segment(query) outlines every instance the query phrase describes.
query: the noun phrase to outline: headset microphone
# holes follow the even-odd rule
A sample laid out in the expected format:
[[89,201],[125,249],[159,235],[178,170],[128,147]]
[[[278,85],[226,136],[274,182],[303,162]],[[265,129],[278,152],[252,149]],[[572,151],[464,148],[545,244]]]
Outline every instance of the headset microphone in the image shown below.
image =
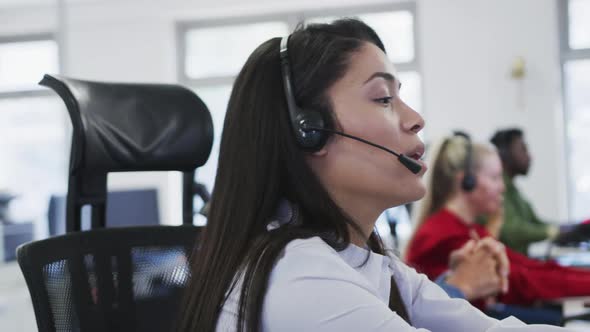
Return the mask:
[[354,136],[341,132],[324,128],[310,127],[303,125],[302,129],[304,132],[317,131],[330,133],[335,134],[355,140],[372,146],[385,151],[396,156],[400,163],[413,173],[416,174],[422,170],[422,166],[418,162],[411,158],[403,154],[400,154],[392,150],[385,147],[358,137]]

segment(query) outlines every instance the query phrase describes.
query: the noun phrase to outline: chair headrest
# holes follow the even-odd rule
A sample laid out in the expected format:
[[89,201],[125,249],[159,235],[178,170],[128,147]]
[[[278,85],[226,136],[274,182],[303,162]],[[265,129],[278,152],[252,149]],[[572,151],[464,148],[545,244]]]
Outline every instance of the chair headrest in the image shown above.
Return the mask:
[[104,173],[126,171],[162,171],[167,170],[190,171],[205,164],[211,151],[213,139],[213,128],[211,116],[206,106],[196,94],[182,86],[163,84],[146,84],[112,83],[85,81],[54,75],[45,75],[39,84],[51,88],[64,100],[73,124],[73,130],[70,172]]

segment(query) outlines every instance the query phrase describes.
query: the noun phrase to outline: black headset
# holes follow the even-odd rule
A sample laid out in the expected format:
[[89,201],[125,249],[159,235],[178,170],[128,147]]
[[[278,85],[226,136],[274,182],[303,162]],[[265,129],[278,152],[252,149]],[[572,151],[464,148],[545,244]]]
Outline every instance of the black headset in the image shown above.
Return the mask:
[[326,127],[326,122],[320,112],[313,110],[303,109],[297,106],[295,101],[293,88],[291,82],[291,74],[290,63],[288,55],[288,43],[290,36],[282,38],[280,44],[280,58],[283,83],[291,127],[299,146],[304,150],[308,152],[315,152],[321,150],[324,145],[331,134],[335,134],[356,140],[385,151],[397,157],[398,161],[414,174],[420,173],[422,167],[418,162],[413,159],[385,147],[358,137],[354,136],[335,130]]
[[[280,49],[280,56],[284,90],[288,108],[291,126],[295,135],[297,142],[302,149],[309,152],[315,152],[320,150],[326,142],[329,136],[329,132],[325,131],[321,131],[318,129],[324,129],[325,123],[321,113],[313,110],[307,110],[299,108],[295,101],[293,88],[291,82],[291,76],[290,63],[288,55],[288,41],[290,36],[281,38]],[[310,128],[314,128],[312,131]]]
[[477,184],[476,176],[473,172],[473,149],[472,142],[470,137],[467,133],[460,131],[455,131],[453,136],[458,136],[463,137],[466,141],[466,147],[464,163],[463,165],[464,175],[461,182],[461,186],[462,190],[466,192],[470,192],[474,190]]

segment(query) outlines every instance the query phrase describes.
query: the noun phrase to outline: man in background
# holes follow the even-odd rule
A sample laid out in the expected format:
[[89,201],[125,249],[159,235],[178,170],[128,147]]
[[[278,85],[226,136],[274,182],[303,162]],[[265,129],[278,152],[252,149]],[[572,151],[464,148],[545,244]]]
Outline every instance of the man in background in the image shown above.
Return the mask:
[[498,130],[490,140],[497,148],[503,165],[505,186],[504,201],[504,222],[500,232],[500,240],[509,247],[521,253],[526,255],[529,244],[549,238],[553,238],[560,232],[557,226],[548,224],[539,218],[526,198],[523,197],[514,183],[514,178],[520,175],[527,176],[531,163],[531,157],[528,151],[527,145],[524,139],[522,130],[515,128]]

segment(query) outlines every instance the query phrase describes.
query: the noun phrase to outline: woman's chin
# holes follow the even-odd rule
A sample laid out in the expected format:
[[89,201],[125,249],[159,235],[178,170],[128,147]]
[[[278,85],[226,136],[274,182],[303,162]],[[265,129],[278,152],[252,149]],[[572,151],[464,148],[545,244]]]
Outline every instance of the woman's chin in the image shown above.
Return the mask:
[[426,192],[426,188],[423,182],[421,180],[415,190],[415,194],[412,200],[412,201],[416,201],[421,199],[425,196]]
[[401,205],[411,203],[417,201],[421,199],[425,196],[426,192],[426,188],[421,184],[420,185],[407,191],[402,203],[398,205]]

